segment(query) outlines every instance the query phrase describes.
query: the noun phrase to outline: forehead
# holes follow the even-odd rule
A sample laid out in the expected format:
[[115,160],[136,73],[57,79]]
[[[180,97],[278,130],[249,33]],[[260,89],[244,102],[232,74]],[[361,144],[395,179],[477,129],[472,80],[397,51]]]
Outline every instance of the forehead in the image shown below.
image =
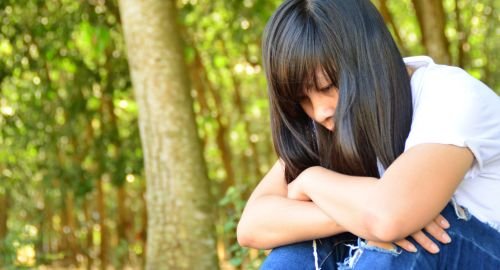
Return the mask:
[[305,85],[306,89],[310,90],[316,88],[316,89],[320,89],[330,85],[332,81],[327,74],[325,70],[321,67],[317,68],[311,78],[308,79],[306,84]]

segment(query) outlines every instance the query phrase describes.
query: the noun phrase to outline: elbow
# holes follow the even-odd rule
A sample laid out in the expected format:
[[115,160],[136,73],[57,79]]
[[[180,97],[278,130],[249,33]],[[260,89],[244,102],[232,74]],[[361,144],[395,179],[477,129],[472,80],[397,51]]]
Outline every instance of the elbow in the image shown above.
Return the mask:
[[371,229],[370,233],[375,240],[376,238],[376,241],[387,242],[391,242],[389,243],[395,242],[401,239],[401,234],[398,230],[398,226],[391,222],[382,221],[377,224],[374,224]]
[[243,247],[258,249],[270,249],[275,247],[272,246],[273,240],[273,236],[269,233],[259,232],[259,230],[250,225],[240,221],[238,224],[236,233],[237,239],[238,244]]
[[248,231],[250,230],[246,229],[244,225],[241,222],[239,223],[238,224],[236,233],[237,237],[237,241],[240,246],[245,247],[252,247],[253,245],[253,241],[252,234]]
[[243,247],[254,248],[260,248],[258,244],[258,239],[256,239],[256,237],[254,233],[252,233],[252,229],[249,225],[244,223],[240,221],[238,224],[236,233],[237,239],[238,244]]
[[404,234],[402,229],[404,225],[400,216],[390,212],[390,211],[380,213],[370,214],[366,214],[365,222],[368,234],[369,239],[372,240],[384,242],[395,242],[406,236]]

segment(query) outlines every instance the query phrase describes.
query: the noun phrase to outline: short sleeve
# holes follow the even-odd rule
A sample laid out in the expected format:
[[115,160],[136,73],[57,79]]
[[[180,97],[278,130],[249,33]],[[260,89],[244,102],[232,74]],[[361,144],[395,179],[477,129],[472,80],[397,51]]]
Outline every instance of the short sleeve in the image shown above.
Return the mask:
[[[447,66],[432,65],[419,75],[418,88],[412,90],[414,97],[414,109],[411,130],[405,146],[405,151],[416,145],[426,143],[435,143],[455,145],[461,147],[467,147],[472,151],[480,169],[488,162],[500,160],[500,97],[484,84],[471,76],[461,69]],[[412,78],[412,89],[414,84]]]

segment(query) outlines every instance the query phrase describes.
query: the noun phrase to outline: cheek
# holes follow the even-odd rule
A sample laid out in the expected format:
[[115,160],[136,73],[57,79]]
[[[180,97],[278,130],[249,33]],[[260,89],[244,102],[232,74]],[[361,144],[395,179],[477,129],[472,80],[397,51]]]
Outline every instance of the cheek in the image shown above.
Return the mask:
[[339,90],[337,89],[334,91],[333,102],[335,106],[334,105],[335,109],[338,105],[339,99],[340,98],[339,94]]
[[311,102],[301,102],[300,104],[304,112],[311,118],[313,118],[313,109],[311,104],[309,103]]

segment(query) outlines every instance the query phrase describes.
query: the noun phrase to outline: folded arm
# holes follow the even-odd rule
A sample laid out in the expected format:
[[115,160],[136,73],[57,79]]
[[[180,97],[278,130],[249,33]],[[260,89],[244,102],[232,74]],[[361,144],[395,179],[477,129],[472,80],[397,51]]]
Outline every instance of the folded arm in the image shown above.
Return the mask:
[[296,198],[308,197],[326,213],[346,229],[363,238],[370,240],[386,242],[393,242],[401,239],[419,230],[434,219],[450,199],[473,162],[473,155],[469,149],[450,145],[432,144],[423,144],[414,147],[400,156],[387,170],[381,179],[366,177],[356,177],[344,175],[319,167],[313,167],[306,170],[289,186],[289,198]]
[[284,166],[279,160],[262,180],[253,192],[246,205],[237,228],[237,237],[240,245],[255,248],[264,249],[268,249],[287,244],[334,235],[346,231],[326,214],[316,205],[312,202],[295,200],[287,198],[288,190],[286,182],[284,178]]

